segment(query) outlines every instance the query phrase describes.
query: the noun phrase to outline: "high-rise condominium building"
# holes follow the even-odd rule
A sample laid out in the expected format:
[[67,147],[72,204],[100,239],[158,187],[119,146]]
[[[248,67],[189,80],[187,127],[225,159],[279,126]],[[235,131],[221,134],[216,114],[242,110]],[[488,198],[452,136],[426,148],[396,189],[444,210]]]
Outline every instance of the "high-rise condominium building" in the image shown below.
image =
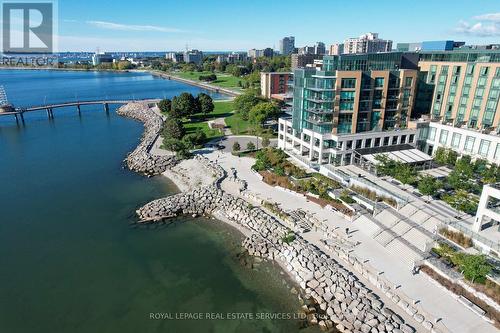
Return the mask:
[[293,53],[295,48],[295,37],[291,36],[287,37],[285,37],[279,41],[279,50],[282,55],[289,55]]
[[467,49],[445,52],[421,52],[419,64],[421,77],[419,85],[430,87],[430,94],[424,99],[428,100],[427,111],[430,115],[431,121],[420,132],[419,143],[422,150],[431,154],[439,147],[451,148],[462,154],[467,154],[474,157],[487,159],[492,162],[500,163],[500,50],[474,50]]
[[318,55],[322,55],[326,54],[326,47],[324,43],[322,42],[316,42],[315,46],[314,47],[314,53]]
[[279,146],[315,163],[350,164],[354,156],[354,149],[380,147],[403,144],[416,144],[415,129],[407,129],[414,102],[418,72],[417,68],[418,54],[395,53],[388,53],[330,56],[323,57],[323,67],[319,71],[313,68],[295,69],[294,75],[292,117],[279,119]]
[[250,58],[269,57],[273,57],[274,53],[274,50],[271,48],[267,48],[263,49],[250,49],[247,53],[248,57]]
[[203,52],[198,50],[189,50],[184,53],[184,62],[189,63],[193,63],[197,65],[201,65],[203,62]]
[[329,48],[329,55],[339,55],[343,53],[344,49],[344,44],[340,43],[334,43],[336,44],[331,44]]
[[385,40],[378,38],[378,33],[367,33],[355,38],[349,38],[344,41],[344,49],[343,53],[351,54],[358,53],[371,53],[386,52],[390,52],[392,48],[392,40]]

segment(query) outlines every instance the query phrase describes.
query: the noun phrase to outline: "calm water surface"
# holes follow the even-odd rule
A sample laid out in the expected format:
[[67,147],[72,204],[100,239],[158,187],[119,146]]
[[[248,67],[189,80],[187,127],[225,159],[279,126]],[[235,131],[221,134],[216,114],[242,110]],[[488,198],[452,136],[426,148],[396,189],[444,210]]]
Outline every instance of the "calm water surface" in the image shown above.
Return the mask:
[[[241,264],[236,255],[240,252],[241,236],[220,222],[200,219],[180,219],[167,227],[135,228],[135,209],[149,200],[175,192],[175,187],[163,177],[148,179],[122,168],[122,160],[137,144],[142,131],[142,124],[103,112],[101,107],[85,107],[80,118],[74,109],[56,110],[54,120],[49,122],[43,112],[27,116],[25,125],[17,125],[13,119],[0,119],[0,332],[256,332],[301,332],[298,321],[276,320],[150,320],[150,313],[217,312],[294,313],[300,306],[275,266],[263,263],[253,269]],[[147,74],[138,74],[31,71],[0,71],[0,84],[6,88],[10,101],[19,106],[24,106],[78,99],[113,98],[148,98],[171,97],[185,91],[199,93],[200,89],[175,82],[157,79]]]

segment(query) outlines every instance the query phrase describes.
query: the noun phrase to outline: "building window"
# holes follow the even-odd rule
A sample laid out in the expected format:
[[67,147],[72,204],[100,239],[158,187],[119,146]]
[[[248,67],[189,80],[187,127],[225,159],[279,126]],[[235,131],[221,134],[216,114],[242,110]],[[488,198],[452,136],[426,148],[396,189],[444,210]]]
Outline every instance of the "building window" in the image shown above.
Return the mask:
[[384,78],[382,77],[377,77],[379,78],[375,78],[375,88],[382,88],[384,85]]
[[413,143],[414,141],[415,135],[414,134],[410,134],[409,137],[408,143]]
[[436,128],[430,128],[429,130],[429,134],[428,139],[432,141],[436,140],[435,139],[436,132]]
[[365,142],[365,147],[364,145],[365,149],[367,147],[371,147],[371,139],[366,139]]
[[487,157],[488,155],[490,144],[491,142],[483,139],[482,141],[481,139],[479,150],[479,154],[484,157]]
[[397,136],[393,136],[392,139],[392,145],[398,144],[397,143],[398,137]]
[[384,137],[383,145],[386,146],[390,145],[389,144],[389,141],[390,137]]
[[475,138],[471,136],[467,136],[466,139],[465,143],[464,150],[469,153],[472,153],[474,145],[475,139]]
[[460,142],[461,138],[461,134],[457,133],[454,133],[452,137],[451,146],[453,148],[458,149]]
[[411,87],[413,82],[413,78],[411,77],[406,77],[405,80],[405,87]]
[[352,141],[347,141],[346,146],[346,150],[348,150],[352,149]]
[[381,142],[380,138],[375,138],[374,145],[374,147],[379,147],[380,145],[380,140]]
[[362,145],[362,140],[357,140],[356,143],[356,149],[360,149]]
[[448,136],[448,130],[442,130],[440,134],[440,138],[439,141],[442,145],[446,145],[447,140]]
[[480,75],[482,76],[486,76],[488,75],[489,67],[485,66],[483,66],[482,68],[481,66]]
[[341,87],[344,88],[355,88],[356,84],[356,79],[354,78],[344,78],[346,79],[342,79],[341,83]]
[[498,143],[496,147],[495,153],[494,155],[494,159],[499,160],[500,158],[500,143]]
[[407,136],[406,135],[402,135],[401,137],[401,141],[400,142],[402,143],[406,143]]

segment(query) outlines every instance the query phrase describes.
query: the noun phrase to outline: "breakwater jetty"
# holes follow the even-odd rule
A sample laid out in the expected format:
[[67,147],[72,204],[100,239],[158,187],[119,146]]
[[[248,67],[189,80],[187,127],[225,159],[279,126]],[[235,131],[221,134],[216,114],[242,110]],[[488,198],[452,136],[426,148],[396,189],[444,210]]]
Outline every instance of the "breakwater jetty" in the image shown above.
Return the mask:
[[159,136],[162,129],[163,119],[159,114],[152,110],[154,103],[144,102],[134,102],[122,106],[117,110],[117,114],[140,121],[144,124],[144,132],[141,138],[139,145],[126,157],[125,162],[128,168],[133,171],[149,176],[152,176],[160,174],[177,163],[177,161],[174,155],[156,155],[151,152],[152,147]]

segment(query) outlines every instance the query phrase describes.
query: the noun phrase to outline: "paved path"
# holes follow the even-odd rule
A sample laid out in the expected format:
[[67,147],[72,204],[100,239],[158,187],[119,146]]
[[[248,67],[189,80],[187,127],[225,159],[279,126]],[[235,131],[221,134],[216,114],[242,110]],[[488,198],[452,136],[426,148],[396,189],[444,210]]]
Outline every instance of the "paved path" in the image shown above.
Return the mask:
[[[353,249],[353,253],[358,257],[368,259],[370,264],[375,267],[389,280],[401,286],[401,291],[412,299],[417,300],[420,306],[437,318],[442,318],[442,322],[451,332],[476,333],[489,333],[498,332],[498,330],[460,303],[448,292],[429,280],[422,274],[412,275],[407,266],[396,257],[390,253],[379,243],[363,232],[363,225],[357,225],[344,219],[330,211],[326,210],[302,197],[275,188],[264,183],[250,169],[254,162],[252,158],[239,158],[226,153],[213,152],[206,155],[209,159],[216,160],[227,170],[235,167],[239,178],[247,181],[249,190],[263,199],[279,203],[283,210],[294,210],[300,208],[313,214],[318,220],[323,221],[332,228],[339,228],[343,230],[348,227],[353,231],[350,236],[350,240],[361,243]],[[315,245],[324,249],[320,234],[313,232],[303,235]],[[388,306],[397,309],[393,302],[387,302]],[[326,252],[332,256],[334,252]],[[380,292],[375,293],[382,296]]]

